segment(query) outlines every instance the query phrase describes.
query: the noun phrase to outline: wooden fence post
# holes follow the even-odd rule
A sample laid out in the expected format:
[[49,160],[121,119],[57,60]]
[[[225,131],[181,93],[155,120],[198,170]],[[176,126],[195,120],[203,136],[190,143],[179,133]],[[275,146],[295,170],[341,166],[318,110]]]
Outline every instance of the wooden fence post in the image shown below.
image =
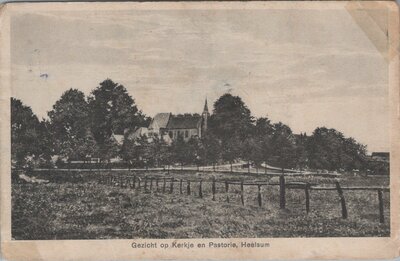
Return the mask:
[[309,183],[306,183],[305,186],[305,193],[306,203],[305,201],[306,207],[306,213],[309,213],[310,209],[310,202],[309,189],[309,185],[310,187]]
[[156,182],[155,180],[156,184],[156,190],[158,193],[159,189],[159,179],[160,178],[156,177]]
[[150,180],[150,191],[152,191],[153,183],[153,177],[151,177]]
[[138,188],[140,191],[141,187],[141,180],[139,176],[138,181]]
[[190,187],[190,180],[188,180],[187,183],[187,195],[190,195],[191,194]]
[[202,198],[203,198],[202,187],[202,180],[200,180],[199,187],[199,197]]
[[286,203],[286,198],[285,191],[286,189],[285,184],[285,180],[284,175],[281,175],[279,179],[280,183],[280,207],[281,209],[285,209]]
[[212,185],[212,200],[215,201],[216,186],[215,176],[214,178],[213,176]]
[[240,183],[241,191],[241,202],[244,207],[244,189],[243,180],[241,180],[241,185]]
[[378,192],[379,208],[379,217],[380,223],[384,223],[384,210],[383,193],[381,189],[379,189]]
[[166,187],[166,179],[164,176],[163,181],[163,185],[162,192],[165,193]]
[[182,189],[183,181],[184,180],[180,179],[180,194],[184,193],[182,191]]
[[129,188],[132,188],[133,184],[133,180],[132,177],[127,178],[129,179]]
[[170,184],[170,194],[174,193],[173,192],[174,179],[172,178],[171,177]]
[[148,179],[146,175],[145,177],[144,186],[144,190],[147,191],[147,183]]
[[136,176],[134,176],[133,179],[133,189],[135,189],[136,183]]
[[261,189],[261,185],[258,185],[258,204],[260,208],[262,205]]
[[227,180],[225,182],[226,198],[226,200],[229,204],[229,184]]
[[342,217],[343,219],[347,219],[348,215],[346,206],[345,199],[343,193],[343,192],[338,181],[336,181],[336,188],[338,192],[340,198],[342,210]]
[[123,177],[124,182],[123,183],[123,187],[126,188],[128,187],[128,179],[125,175],[125,177]]

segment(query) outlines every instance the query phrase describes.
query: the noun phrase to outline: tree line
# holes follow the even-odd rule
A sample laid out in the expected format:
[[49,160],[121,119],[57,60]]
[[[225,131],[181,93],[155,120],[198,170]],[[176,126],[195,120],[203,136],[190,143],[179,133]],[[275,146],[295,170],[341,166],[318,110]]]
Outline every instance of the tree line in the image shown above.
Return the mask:
[[[11,97],[11,119],[12,163],[15,168],[25,167],[30,164],[45,166],[51,165],[51,159],[54,154],[67,161],[76,160],[86,160],[90,157],[99,159],[103,162],[109,162],[114,158],[119,157],[130,167],[144,167],[167,166],[175,164],[186,165],[213,165],[223,163],[233,164],[239,160],[246,161],[248,167],[253,166],[257,168],[266,164],[282,168],[341,170],[363,169],[367,167],[366,146],[336,130],[323,127],[316,128],[312,134],[294,134],[290,127],[280,122],[274,123],[267,117],[255,118],[240,97],[229,94],[222,95],[213,105],[212,113],[209,118],[208,128],[201,138],[192,138],[186,143],[182,137],[175,138],[170,145],[159,136],[130,139],[128,134],[140,127],[147,127],[152,119],[138,109],[133,99],[128,93],[125,87],[107,78],[86,97],[83,92],[76,89],[70,89],[63,93],[48,113],[48,118],[39,120],[30,108],[17,99]],[[113,135],[125,133],[123,145],[118,144]]]

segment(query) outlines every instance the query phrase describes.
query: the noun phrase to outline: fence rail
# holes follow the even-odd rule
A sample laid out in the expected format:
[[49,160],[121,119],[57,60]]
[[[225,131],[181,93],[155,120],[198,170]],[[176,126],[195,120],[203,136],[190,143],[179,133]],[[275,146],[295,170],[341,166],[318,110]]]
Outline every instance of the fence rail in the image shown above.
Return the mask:
[[[209,168],[205,169],[187,168],[172,168],[168,169],[162,168],[149,168],[147,169],[143,168],[139,169],[117,168],[86,169],[60,168],[55,169],[43,168],[37,168],[32,171],[54,171],[54,170],[62,172],[114,172],[112,171],[119,172],[123,171],[130,172],[134,171],[137,172],[141,172],[145,173],[150,172],[169,172],[187,172],[218,173],[229,174],[242,174],[252,176],[261,176],[274,177],[282,175],[282,172],[278,170],[272,170],[267,173],[261,172],[250,172],[236,169],[232,171],[224,169],[216,169],[214,170]],[[285,170],[285,176],[302,177],[306,177],[310,176],[319,177],[333,178],[340,177],[342,174],[334,173],[310,172],[304,172],[292,170]]]
[[[142,188],[146,192],[155,190],[153,184],[155,184],[156,191],[159,191],[159,185],[162,181],[162,193],[168,193],[172,194],[174,190],[174,183],[179,184],[179,194],[184,194],[184,183],[186,186],[186,194],[191,195],[194,188],[193,183],[198,183],[198,197],[203,199],[204,195],[203,184],[211,184],[212,201],[216,201],[216,184],[223,184],[226,197],[226,202],[230,202],[229,192],[231,186],[239,186],[240,190],[239,194],[241,204],[245,205],[244,186],[257,186],[257,203],[260,208],[262,205],[261,187],[265,186],[279,186],[279,205],[281,209],[286,209],[286,189],[299,189],[304,190],[305,196],[305,207],[306,213],[310,213],[310,191],[337,191],[341,207],[341,215],[343,219],[348,219],[348,213],[345,195],[344,191],[377,191],[379,220],[380,224],[385,222],[383,192],[390,192],[390,187],[366,186],[352,186],[342,187],[338,181],[335,182],[335,186],[321,186],[317,184],[306,182],[287,182],[284,175],[279,175],[279,183],[275,183],[267,181],[261,181],[245,182],[242,178],[241,180],[215,179],[201,179],[197,178],[185,179],[178,179],[174,177],[147,176],[141,177],[138,175],[117,175],[113,174],[109,175],[99,175],[99,183],[107,185],[118,186],[125,188],[137,189],[139,192]],[[169,183],[169,187],[167,192],[167,183]]]

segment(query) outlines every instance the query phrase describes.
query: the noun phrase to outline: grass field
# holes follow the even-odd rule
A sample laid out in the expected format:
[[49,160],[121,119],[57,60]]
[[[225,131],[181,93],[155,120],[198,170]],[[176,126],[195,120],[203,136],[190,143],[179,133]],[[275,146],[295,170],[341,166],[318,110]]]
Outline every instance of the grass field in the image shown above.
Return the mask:
[[[287,199],[286,210],[279,209],[279,186],[270,186],[262,187],[262,207],[258,206],[256,186],[244,186],[245,205],[241,206],[240,193],[240,186],[230,186],[229,203],[227,202],[224,184],[217,183],[216,201],[211,200],[211,183],[203,181],[203,198],[199,197],[198,182],[191,183],[191,195],[186,195],[186,190],[180,195],[178,182],[174,186],[173,194],[169,192],[169,183],[164,194],[161,182],[158,193],[154,183],[151,191],[147,191],[100,184],[95,175],[109,175],[109,173],[61,173],[53,172],[33,172],[36,177],[48,180],[48,183],[12,183],[12,237],[17,240],[42,239],[51,239],[172,238],[283,237],[344,237],[389,236],[390,230],[389,193],[384,193],[385,220],[384,224],[379,224],[378,196],[376,191],[344,191],[349,215],[348,219],[341,219],[341,208],[337,191],[311,191],[311,211],[308,215],[305,210],[305,199],[304,190],[288,189],[286,193]],[[339,179],[341,186],[388,186],[389,177],[372,177],[345,175]],[[177,178],[200,177],[207,179],[214,175],[217,179],[238,178],[237,174],[198,173],[175,172],[169,175]],[[334,179],[319,177],[297,178],[287,178],[287,182],[294,181],[304,181],[329,186],[333,185]],[[267,178],[251,175],[242,175],[246,181],[267,179],[271,182],[277,181],[277,177]],[[162,177],[165,173],[141,173],[140,175],[158,175]]]

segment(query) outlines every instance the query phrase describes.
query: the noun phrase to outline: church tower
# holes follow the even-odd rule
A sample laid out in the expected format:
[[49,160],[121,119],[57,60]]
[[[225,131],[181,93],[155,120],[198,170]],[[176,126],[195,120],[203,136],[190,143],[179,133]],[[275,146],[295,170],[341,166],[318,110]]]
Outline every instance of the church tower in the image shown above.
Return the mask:
[[208,119],[210,116],[208,109],[207,98],[205,100],[204,110],[203,108],[202,117],[203,122],[202,127],[202,131],[203,133],[207,130],[208,126]]

